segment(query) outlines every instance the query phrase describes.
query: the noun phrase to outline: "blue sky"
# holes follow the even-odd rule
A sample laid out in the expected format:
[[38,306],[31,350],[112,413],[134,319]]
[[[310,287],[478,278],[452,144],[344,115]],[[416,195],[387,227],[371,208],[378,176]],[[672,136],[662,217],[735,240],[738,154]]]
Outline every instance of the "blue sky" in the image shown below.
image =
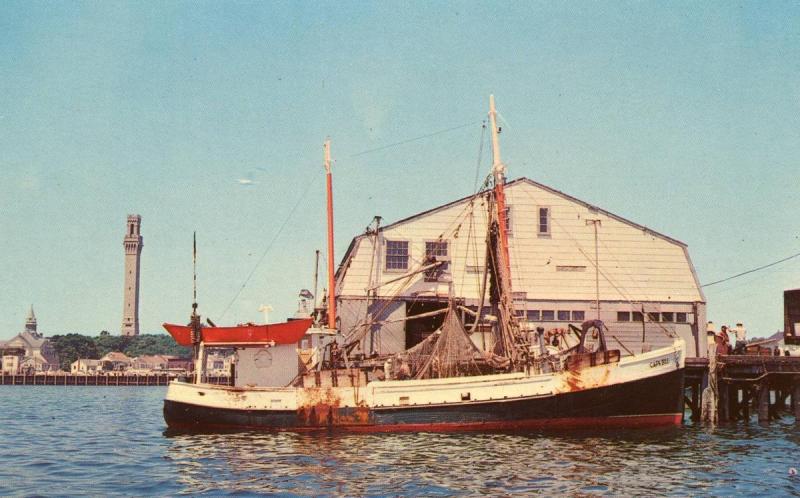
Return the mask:
[[[488,94],[495,93],[503,122],[502,147],[510,178],[526,176],[687,243],[701,282],[710,282],[800,252],[798,173],[800,148],[800,4],[789,2],[418,2],[18,2],[0,2],[0,338],[10,338],[22,328],[29,304],[34,304],[43,333],[120,331],[125,215],[141,213],[143,235],[141,331],[158,332],[163,321],[186,321],[191,308],[191,231],[198,230],[200,311],[222,322],[260,320],[259,304],[273,304],[276,320],[294,312],[298,290],[312,285],[314,249],[325,249],[322,141],[330,135],[334,155],[337,259],[377,213],[389,222],[466,195],[472,191]],[[710,318],[719,324],[743,321],[756,336],[782,328],[782,290],[800,287],[800,257],[758,273],[706,288]],[[415,137],[472,123],[450,132],[365,154],[359,153]],[[256,272],[223,317],[223,313],[254,267]]]

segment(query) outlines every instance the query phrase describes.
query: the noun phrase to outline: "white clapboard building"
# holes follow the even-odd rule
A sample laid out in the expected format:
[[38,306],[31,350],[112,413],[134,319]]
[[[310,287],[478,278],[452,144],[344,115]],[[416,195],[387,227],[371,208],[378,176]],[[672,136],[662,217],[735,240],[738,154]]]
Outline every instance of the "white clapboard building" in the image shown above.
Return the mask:
[[[704,356],[705,330],[705,300],[685,244],[539,183],[523,178],[505,184],[514,307],[525,328],[562,329],[599,316],[610,329],[612,337],[609,347],[622,349],[617,342],[622,342],[633,353],[671,343],[670,332],[686,339],[688,356]],[[373,323],[361,346],[364,354],[397,352],[415,344],[440,325],[442,314],[408,321],[409,316],[427,313],[446,307],[450,289],[468,308],[477,309],[483,284],[486,246],[487,199],[481,196],[464,198],[367,232],[353,239],[336,274],[340,327],[345,334],[369,320]],[[433,259],[446,262],[430,272],[413,273]]]

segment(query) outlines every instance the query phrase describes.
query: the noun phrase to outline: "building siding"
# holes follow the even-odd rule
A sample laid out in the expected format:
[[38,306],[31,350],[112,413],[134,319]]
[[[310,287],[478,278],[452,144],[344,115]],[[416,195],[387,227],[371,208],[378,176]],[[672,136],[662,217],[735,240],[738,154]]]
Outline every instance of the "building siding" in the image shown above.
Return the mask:
[[[586,220],[599,219],[597,248],[599,253],[601,317],[608,322],[615,321],[617,310],[641,311],[644,302],[648,311],[690,312],[694,321],[700,323],[705,320],[704,297],[699,286],[685,244],[527,179],[520,179],[508,184],[506,190],[507,203],[510,208],[510,229],[509,240],[513,290],[525,297],[516,300],[518,308],[541,309],[539,304],[548,302],[570,304],[571,309],[584,310],[587,318],[595,317],[595,246],[594,229]],[[425,241],[447,240],[454,294],[466,300],[467,304],[476,303],[479,297],[485,254],[487,207],[485,197],[460,200],[384,227],[376,233],[359,236],[354,241],[340,269],[338,293],[343,305],[366,297],[367,289],[403,275],[404,271],[386,270],[385,249],[387,240],[407,241],[409,253],[408,270],[419,268],[425,259]],[[377,287],[374,299],[445,299],[449,294],[449,282],[426,282],[421,273],[412,277]],[[538,210],[541,206],[549,209],[549,234],[541,235],[538,230]],[[350,319],[342,316],[342,326],[347,329]],[[687,323],[677,328],[686,330]],[[395,345],[401,342],[395,337]]]

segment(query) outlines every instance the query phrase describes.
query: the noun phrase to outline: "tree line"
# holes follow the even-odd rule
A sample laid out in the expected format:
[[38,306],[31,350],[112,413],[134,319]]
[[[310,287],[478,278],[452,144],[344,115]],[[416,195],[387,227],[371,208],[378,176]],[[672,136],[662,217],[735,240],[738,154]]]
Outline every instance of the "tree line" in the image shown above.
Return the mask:
[[52,336],[48,338],[59,356],[60,368],[65,371],[69,371],[71,364],[78,359],[98,359],[110,352],[115,351],[121,352],[130,357],[135,357],[143,355],[172,355],[182,357],[191,357],[191,349],[177,344],[171,336],[160,334],[144,334],[136,336],[120,336],[112,335],[106,331],[102,331],[99,335],[95,337],[74,333]]

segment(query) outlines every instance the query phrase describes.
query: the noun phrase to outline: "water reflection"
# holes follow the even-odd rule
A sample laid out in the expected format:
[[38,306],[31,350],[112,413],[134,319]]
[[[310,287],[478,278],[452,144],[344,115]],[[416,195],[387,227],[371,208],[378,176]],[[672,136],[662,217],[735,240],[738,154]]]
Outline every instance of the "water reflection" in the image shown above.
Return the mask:
[[[538,492],[574,494],[579,493],[642,494],[687,492],[686,484],[699,467],[686,459],[697,452],[688,448],[686,429],[672,428],[667,430],[596,433],[589,432],[506,434],[392,434],[358,435],[273,433],[191,434],[170,435],[166,456],[177,465],[177,473],[186,493],[194,494],[218,490],[259,493],[338,494],[497,494]],[[707,466],[706,471],[714,471],[714,466]]]
[[788,477],[788,467],[800,467],[800,436],[792,416],[764,425],[740,423],[712,428],[699,425],[653,430],[480,434],[378,434],[374,435],[267,433],[245,432],[214,434],[165,433],[161,409],[164,391],[157,388],[74,388],[32,386],[0,389],[0,496],[148,496],[253,494],[342,495],[511,495],[537,493],[547,495],[600,495],[751,496],[800,495],[800,478]]

